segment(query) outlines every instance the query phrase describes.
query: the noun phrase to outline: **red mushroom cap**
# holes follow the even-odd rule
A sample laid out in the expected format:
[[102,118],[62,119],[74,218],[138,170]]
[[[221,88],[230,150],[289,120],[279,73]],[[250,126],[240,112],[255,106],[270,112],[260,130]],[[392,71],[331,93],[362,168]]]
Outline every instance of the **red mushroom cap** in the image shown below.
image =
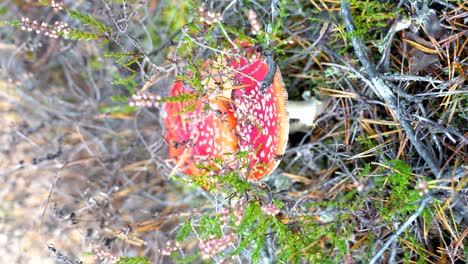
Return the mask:
[[[170,145],[169,150],[169,156],[177,160],[176,168],[180,169],[188,175],[200,175],[204,173],[195,166],[202,163],[209,166],[211,158],[220,158],[233,165],[236,160],[234,153],[238,150],[247,151],[248,168],[244,173],[249,180],[259,180],[271,173],[278,165],[286,148],[289,128],[288,117],[286,107],[287,95],[279,69],[273,64],[276,69],[269,69],[269,65],[264,57],[252,52],[245,42],[240,45],[248,48],[248,53],[253,54],[253,63],[244,58],[234,58],[229,65],[230,70],[222,73],[225,78],[238,85],[238,89],[234,89],[227,100],[221,100],[218,95],[212,91],[208,91],[208,97],[203,99],[210,105],[209,110],[205,110],[202,104],[198,105],[194,112],[184,113],[185,109],[189,106],[190,102],[167,102],[163,108],[165,114],[163,118],[167,130],[166,139]],[[192,93],[195,95],[194,91],[186,88],[181,81],[177,81],[168,95],[173,96]],[[263,89],[260,89],[260,85],[270,71],[274,71],[273,82]],[[220,77],[222,74],[214,70],[210,74]],[[209,86],[214,86],[216,77],[209,81]],[[207,61],[204,66],[208,66],[211,62]]]
[[[204,172],[196,167],[199,164],[211,165],[210,161],[214,158],[227,159],[226,153],[235,153],[237,149],[237,139],[234,134],[236,125],[233,111],[229,108],[229,104],[216,98],[208,99],[209,109],[205,109],[203,103],[182,101],[170,102],[165,103],[163,110],[163,120],[167,129],[166,134],[166,140],[169,144],[169,156],[176,159],[177,163],[176,167],[188,175],[200,175]],[[187,89],[181,81],[177,81],[169,92],[169,96],[176,97],[185,94],[194,94],[194,91]],[[194,112],[187,112],[187,108],[194,103],[199,103]]]
[[260,57],[251,63],[244,59],[237,60],[231,65],[239,71],[236,75],[236,81],[246,87],[234,90],[232,97],[235,103],[233,106],[237,123],[237,128],[239,139],[239,149],[242,151],[247,151],[250,162],[249,174],[248,178],[251,180],[258,180],[268,175],[277,167],[286,148],[288,138],[289,122],[286,108],[287,94],[279,69],[270,69],[275,71],[273,83],[262,93],[260,87],[261,82],[264,80],[269,70],[267,63],[263,57]]

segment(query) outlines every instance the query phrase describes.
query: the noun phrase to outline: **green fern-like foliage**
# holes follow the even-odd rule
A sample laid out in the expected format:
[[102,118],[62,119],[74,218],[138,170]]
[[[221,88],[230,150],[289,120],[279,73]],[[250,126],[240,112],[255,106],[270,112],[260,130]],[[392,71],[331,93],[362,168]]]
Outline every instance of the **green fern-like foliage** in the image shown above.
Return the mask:
[[402,216],[405,216],[418,208],[418,202],[421,198],[417,190],[413,188],[411,183],[412,177],[412,170],[406,163],[400,160],[392,160],[387,162],[392,168],[392,173],[382,182],[382,186],[388,186],[391,198],[386,200],[387,202],[386,206],[377,207],[380,211],[383,217],[389,221],[394,217],[396,212]]
[[117,264],[149,264],[150,262],[147,258],[141,257],[123,257],[118,260]]
[[[69,33],[66,36],[67,38],[75,40],[97,40],[101,38],[102,37],[97,34],[88,32],[75,29],[71,29]],[[64,37],[64,33],[62,32],[58,34]]]
[[[109,26],[88,15],[72,9],[64,8],[63,10],[72,18],[78,21],[82,25],[88,26],[93,29],[93,32],[90,32],[72,28],[67,33],[63,32],[58,32],[59,35],[70,39],[77,40],[98,40],[103,38],[103,35],[109,35],[112,31],[112,27]],[[46,0],[40,0],[39,3],[46,6],[51,6],[50,1]]]
[[87,26],[91,27],[95,29],[97,33],[102,33],[111,32],[112,28],[98,21],[94,18],[88,15],[82,13],[78,11],[70,9],[66,9],[66,10],[70,16],[71,17],[77,20],[81,23]]
[[[68,13],[70,17],[75,19],[79,21],[81,25],[82,24],[91,27],[95,29],[97,33],[101,33],[111,32],[112,28],[110,27],[90,16],[82,13],[76,10],[69,9],[65,8],[64,10]],[[51,6],[51,2],[47,0],[39,0],[39,3],[46,6]]]

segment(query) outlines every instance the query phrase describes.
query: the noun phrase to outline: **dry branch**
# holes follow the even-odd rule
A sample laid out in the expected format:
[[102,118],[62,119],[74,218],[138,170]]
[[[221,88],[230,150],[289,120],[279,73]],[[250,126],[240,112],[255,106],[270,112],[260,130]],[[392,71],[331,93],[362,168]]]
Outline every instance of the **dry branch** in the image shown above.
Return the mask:
[[[373,64],[369,59],[363,44],[356,34],[350,34],[355,52],[360,61],[370,78],[370,87],[376,95],[387,103],[394,115],[401,125],[404,128],[409,139],[418,153],[431,169],[436,178],[440,178],[440,168],[436,161],[422,143],[417,137],[415,132],[409,121],[404,117],[404,110],[399,109],[394,95],[389,86],[385,83]],[[341,0],[341,10],[347,30],[350,33],[356,32],[356,28],[353,21],[350,8],[350,3],[346,1]]]

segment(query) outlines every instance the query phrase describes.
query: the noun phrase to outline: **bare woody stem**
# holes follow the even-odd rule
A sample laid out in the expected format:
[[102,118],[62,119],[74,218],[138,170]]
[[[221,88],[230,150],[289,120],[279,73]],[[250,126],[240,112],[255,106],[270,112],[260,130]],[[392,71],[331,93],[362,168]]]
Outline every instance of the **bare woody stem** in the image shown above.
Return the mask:
[[[370,61],[365,51],[364,46],[356,34],[350,34],[352,43],[357,56],[370,78],[371,83],[370,87],[378,97],[386,101],[394,115],[404,129],[410,141],[418,153],[431,169],[436,178],[439,178],[441,174],[440,168],[436,161],[417,137],[415,132],[409,121],[405,119],[403,112],[398,108],[395,97],[391,90],[383,80],[373,64]],[[341,0],[341,12],[343,16],[347,31],[351,33],[356,32],[356,28],[353,22],[350,7],[350,3],[344,0]]]

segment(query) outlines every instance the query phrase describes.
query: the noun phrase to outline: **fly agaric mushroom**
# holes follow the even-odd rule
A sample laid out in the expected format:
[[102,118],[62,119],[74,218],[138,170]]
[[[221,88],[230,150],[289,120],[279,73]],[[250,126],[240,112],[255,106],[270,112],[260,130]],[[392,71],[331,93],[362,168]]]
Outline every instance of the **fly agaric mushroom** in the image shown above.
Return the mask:
[[[223,74],[238,87],[230,89],[231,93],[223,93],[229,94],[227,100],[222,100],[212,95],[208,97],[208,103],[210,110],[204,112],[199,105],[193,113],[184,113],[184,109],[190,105],[186,102],[169,102],[165,104],[164,109],[165,115],[163,119],[167,128],[166,139],[170,144],[169,151],[169,157],[177,159],[177,168],[190,175],[199,175],[203,172],[196,167],[200,162],[207,161],[211,158],[218,158],[230,162],[236,161],[235,153],[238,149],[247,153],[247,168],[243,171],[249,180],[259,180],[268,175],[277,167],[283,155],[287,145],[289,125],[288,114],[286,110],[287,95],[279,69],[272,60],[271,55],[262,56],[251,51],[249,44],[241,43],[241,47],[246,47],[249,55],[253,55],[252,62],[243,57],[232,59],[227,68],[232,70]],[[169,95],[176,96],[192,92],[179,81],[175,83]],[[224,119],[219,118],[216,113],[223,113]],[[213,80],[210,85],[215,85]],[[209,60],[204,64],[210,64]]]
[[[234,60],[230,65],[238,71],[235,74],[235,79],[237,83],[242,84],[243,89],[234,89],[232,94],[234,114],[237,121],[237,131],[239,138],[239,150],[248,152],[248,158],[250,162],[248,170],[248,179],[253,180],[259,180],[268,175],[277,167],[283,155],[287,145],[289,125],[288,114],[286,109],[287,93],[285,89],[281,74],[275,63],[271,63],[270,58],[259,56],[252,63],[244,58]],[[272,78],[268,76],[273,75],[273,80],[265,82],[265,78]]]
[[[222,101],[213,97],[207,103],[209,107],[206,110],[204,104],[199,104],[193,112],[186,112],[188,107],[193,103],[199,103],[199,101],[194,102],[180,101],[173,101],[166,102],[163,108],[163,120],[167,129],[166,136],[166,140],[169,144],[169,156],[177,160],[176,168],[180,169],[188,175],[201,175],[202,171],[196,167],[199,164],[211,165],[210,161],[214,158],[227,158],[225,154],[237,151],[237,139],[234,134],[236,124],[232,110],[229,109],[229,105]],[[184,87],[183,81],[176,81],[168,95],[174,98],[192,94],[195,92]]]

